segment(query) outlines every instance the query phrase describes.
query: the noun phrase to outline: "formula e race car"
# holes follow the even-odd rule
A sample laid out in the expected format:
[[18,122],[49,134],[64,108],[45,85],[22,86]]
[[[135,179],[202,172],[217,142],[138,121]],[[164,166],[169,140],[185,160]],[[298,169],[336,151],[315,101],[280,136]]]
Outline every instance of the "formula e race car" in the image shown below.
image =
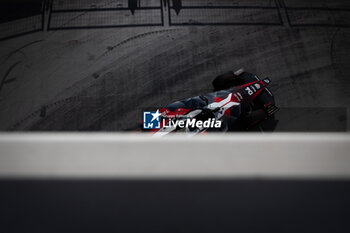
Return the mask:
[[273,95],[267,87],[271,82],[269,78],[260,79],[259,76],[246,72],[242,69],[235,72],[230,72],[216,77],[213,83],[214,91],[215,92],[175,102],[157,111],[161,120],[158,128],[153,130],[154,134],[160,136],[175,132],[183,132],[197,134],[207,132],[218,132],[241,131],[249,129],[270,118],[279,110],[275,105],[275,100]]

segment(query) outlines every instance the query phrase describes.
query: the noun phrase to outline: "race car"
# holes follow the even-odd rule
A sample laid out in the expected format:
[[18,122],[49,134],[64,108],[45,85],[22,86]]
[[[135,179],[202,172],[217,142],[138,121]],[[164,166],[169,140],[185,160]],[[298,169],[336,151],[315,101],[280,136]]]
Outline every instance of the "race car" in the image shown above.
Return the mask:
[[273,95],[267,86],[272,82],[269,78],[260,79],[258,76],[247,72],[243,68],[235,72],[228,72],[215,78],[213,82],[214,92],[207,94],[190,98],[180,101],[175,102],[159,110],[158,110],[161,120],[159,129],[154,129],[153,134],[161,136],[176,132],[182,132],[194,134],[199,134],[209,132],[223,132],[247,130],[272,117],[279,109],[275,105],[275,100]]

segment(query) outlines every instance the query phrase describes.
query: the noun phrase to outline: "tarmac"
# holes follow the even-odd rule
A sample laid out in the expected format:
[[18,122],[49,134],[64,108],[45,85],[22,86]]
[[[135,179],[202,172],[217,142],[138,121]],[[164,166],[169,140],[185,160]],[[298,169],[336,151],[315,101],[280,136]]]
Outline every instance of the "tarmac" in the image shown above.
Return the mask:
[[[42,14],[43,30],[0,41],[0,130],[5,131],[131,131],[138,129],[144,110],[153,110],[178,100],[212,91],[211,81],[218,75],[227,71],[243,68],[262,77],[269,77],[272,81],[271,89],[281,110],[276,116],[277,124],[273,130],[283,132],[290,131],[315,132],[332,131],[343,132],[349,130],[350,84],[347,77],[350,67],[350,4],[346,1],[242,1],[213,1],[183,0],[180,11],[170,0],[166,6],[163,1],[151,0],[133,13],[125,8],[127,1],[106,1],[90,0],[84,5],[77,5],[80,1],[54,1],[50,9]],[[7,27],[24,29],[23,19],[0,25]]]

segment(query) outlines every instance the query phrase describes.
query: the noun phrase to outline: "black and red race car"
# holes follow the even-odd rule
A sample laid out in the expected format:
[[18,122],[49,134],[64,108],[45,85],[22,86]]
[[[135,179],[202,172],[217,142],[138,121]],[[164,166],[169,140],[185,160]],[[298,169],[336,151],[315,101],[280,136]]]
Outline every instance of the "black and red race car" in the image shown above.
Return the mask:
[[180,101],[175,102],[159,110],[162,119],[160,128],[152,131],[156,134],[160,136],[175,132],[183,132],[197,134],[207,132],[217,132],[240,131],[249,129],[270,118],[279,110],[275,105],[275,100],[273,95],[267,87],[271,82],[269,78],[260,79],[259,76],[246,72],[242,69],[235,72],[231,71],[215,78],[213,82],[214,92],[207,94],[190,98]]

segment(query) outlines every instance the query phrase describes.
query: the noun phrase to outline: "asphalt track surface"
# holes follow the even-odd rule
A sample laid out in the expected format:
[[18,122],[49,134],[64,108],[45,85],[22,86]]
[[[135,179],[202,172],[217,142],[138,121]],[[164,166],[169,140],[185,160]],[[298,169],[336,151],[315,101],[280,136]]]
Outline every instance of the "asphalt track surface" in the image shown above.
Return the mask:
[[[350,101],[348,74],[350,70],[350,14],[348,1],[233,1],[184,1],[178,16],[174,4],[171,9],[158,1],[150,1],[132,16],[130,10],[110,11],[87,11],[91,4],[96,8],[125,7],[126,1],[91,1],[86,5],[76,5],[74,0],[65,5],[55,1],[50,11],[44,11],[43,31],[0,41],[0,129],[8,131],[117,131],[134,130],[140,125],[143,110],[153,110],[178,100],[212,91],[211,83],[214,77],[227,71],[243,68],[262,77],[268,76],[273,81],[271,89],[281,110],[276,116],[277,121],[275,131],[349,131],[348,120]],[[15,28],[21,21],[7,22]],[[161,26],[143,26],[138,24],[153,24]],[[75,11],[78,6],[83,10]]]

